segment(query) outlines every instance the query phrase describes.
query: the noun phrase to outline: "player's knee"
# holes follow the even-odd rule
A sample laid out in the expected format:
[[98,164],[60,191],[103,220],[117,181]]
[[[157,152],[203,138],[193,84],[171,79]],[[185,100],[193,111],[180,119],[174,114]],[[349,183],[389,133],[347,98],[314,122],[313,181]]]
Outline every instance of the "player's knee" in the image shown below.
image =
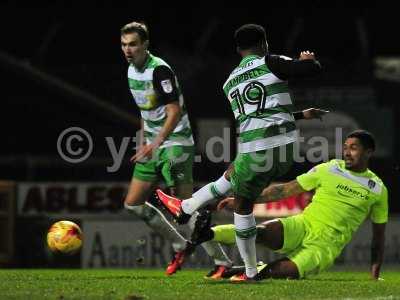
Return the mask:
[[256,242],[262,244],[267,247],[273,250],[277,250],[282,249],[284,241],[283,234],[283,228],[281,222],[278,220],[273,220],[257,225],[257,238]]
[[236,207],[235,209],[235,213],[239,214],[240,215],[247,215],[251,214],[253,210],[251,208],[245,207]]
[[127,206],[132,206],[134,203],[133,198],[128,195],[127,195],[124,200],[124,204],[125,208]]
[[181,199],[186,199],[191,197],[193,192],[193,185],[190,183],[183,183],[181,184],[177,184],[179,185],[169,187],[169,194],[172,196],[177,197]]
[[270,278],[277,279],[283,279],[296,280],[300,279],[300,278],[297,271],[291,271],[283,273],[281,272],[274,272],[272,271],[270,275]]
[[286,258],[279,260],[272,263],[267,266],[268,270],[268,274],[269,273],[267,277],[279,279],[300,279],[300,277],[298,269],[295,263],[290,260]]
[[265,226],[264,224],[259,224],[256,226],[257,232],[257,242],[261,242],[263,241],[259,240],[263,235],[264,234]]
[[234,208],[235,212],[242,215],[246,215],[252,213],[253,209],[253,201],[249,199],[244,198],[239,196],[235,196]]
[[125,197],[124,201],[124,205],[127,206],[135,206],[144,204],[145,200],[141,199],[135,195],[129,194]]
[[232,173],[233,175],[234,168],[232,164],[228,167],[228,168],[224,174],[225,179],[229,181],[230,181],[231,177]]

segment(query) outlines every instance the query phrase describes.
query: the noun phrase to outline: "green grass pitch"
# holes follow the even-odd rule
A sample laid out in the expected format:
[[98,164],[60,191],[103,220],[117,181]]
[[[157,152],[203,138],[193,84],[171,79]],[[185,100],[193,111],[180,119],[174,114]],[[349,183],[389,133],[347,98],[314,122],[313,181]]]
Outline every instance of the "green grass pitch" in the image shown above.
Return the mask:
[[207,270],[184,270],[171,277],[166,277],[162,270],[140,270],[136,269],[128,270],[57,270],[53,269],[39,270],[18,270],[2,269],[0,273],[0,299],[131,299],[170,299],[174,300],[183,299],[232,299],[334,299],[374,299],[378,300],[391,299],[400,299],[400,272],[388,271],[382,274],[384,280],[378,282],[370,280],[368,272],[327,272],[309,279],[300,281],[290,280],[268,280],[254,284],[232,284],[222,281],[208,281],[202,278]]

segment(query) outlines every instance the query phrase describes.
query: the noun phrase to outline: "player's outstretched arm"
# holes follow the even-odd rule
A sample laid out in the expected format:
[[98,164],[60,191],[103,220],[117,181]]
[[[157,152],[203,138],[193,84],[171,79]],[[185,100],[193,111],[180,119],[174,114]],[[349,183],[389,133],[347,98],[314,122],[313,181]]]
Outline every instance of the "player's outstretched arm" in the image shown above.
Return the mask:
[[299,111],[293,112],[293,117],[294,115],[295,120],[306,119],[304,120],[319,119],[322,121],[322,116],[328,113],[329,113],[329,111],[317,108],[308,108],[301,111]]
[[284,56],[274,55],[266,55],[266,64],[272,73],[282,80],[287,80],[296,79],[314,76],[320,73],[322,69],[320,64],[318,60],[317,61],[313,52],[306,51],[302,51],[300,54],[298,59],[292,59]]
[[[288,197],[305,192],[306,190],[303,189],[297,181],[298,180],[294,180],[287,183],[281,184],[275,184],[271,185],[263,190],[259,197],[256,199],[255,203],[262,203],[271,202],[287,198]],[[229,197],[224,199],[218,203],[217,210],[221,210],[225,208],[233,208],[234,199],[233,197]]]
[[307,191],[303,189],[297,181],[298,180],[292,180],[292,181],[282,184],[275,184],[271,185],[264,189],[260,195],[256,200],[256,203],[261,203],[277,201],[277,200],[284,199],[293,195],[296,195],[304,192]]
[[377,223],[372,223],[372,227],[373,235],[372,233],[371,252],[371,273],[372,279],[377,280],[382,279],[378,276],[380,275],[380,270],[383,259],[384,252],[385,236],[385,229],[386,223],[379,224]]

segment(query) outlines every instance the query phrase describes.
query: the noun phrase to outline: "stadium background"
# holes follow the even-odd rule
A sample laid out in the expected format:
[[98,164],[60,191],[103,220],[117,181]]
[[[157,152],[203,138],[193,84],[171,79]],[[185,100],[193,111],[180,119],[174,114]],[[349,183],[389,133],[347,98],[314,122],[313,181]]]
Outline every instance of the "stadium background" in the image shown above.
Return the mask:
[[[230,108],[224,98],[221,87],[227,75],[239,60],[233,45],[233,31],[243,23],[253,22],[265,26],[271,52],[296,57],[301,50],[314,50],[324,69],[323,75],[316,79],[296,81],[291,84],[297,109],[313,106],[333,111],[323,122],[315,121],[299,124],[307,139],[315,135],[325,136],[332,143],[336,126],[343,129],[343,134],[358,127],[370,130],[378,140],[378,151],[370,167],[385,181],[390,193],[390,211],[394,220],[400,211],[399,196],[399,159],[396,151],[400,145],[400,137],[398,133],[400,106],[397,93],[400,81],[400,47],[398,39],[391,37],[390,29],[396,13],[387,7],[376,6],[348,7],[339,2],[327,5],[319,1],[301,2],[290,1],[246,6],[241,8],[230,2],[205,2],[194,4],[148,1],[139,3],[95,1],[80,3],[61,1],[36,4],[19,1],[3,1],[0,5],[0,74],[2,81],[0,131],[2,138],[0,153],[0,179],[15,182],[10,194],[7,185],[2,193],[2,211],[15,210],[1,215],[3,243],[1,247],[3,264],[17,266],[78,266],[77,258],[61,259],[50,257],[43,247],[43,233],[53,220],[68,217],[78,221],[94,219],[100,223],[128,217],[121,217],[123,188],[118,187],[130,179],[132,168],[129,158],[133,151],[126,153],[122,166],[117,172],[108,172],[106,167],[113,164],[104,137],[113,137],[117,142],[134,135],[137,129],[134,119],[112,112],[110,108],[115,107],[126,113],[137,115],[138,111],[132,102],[126,80],[126,64],[119,47],[119,30],[122,25],[133,20],[143,20],[149,25],[152,53],[160,56],[172,65],[182,86],[195,135],[199,154],[204,154],[204,145],[208,137],[223,135],[219,128],[227,127],[231,135],[229,157],[233,158],[235,153],[233,120]],[[56,146],[57,138],[64,129],[73,126],[82,127],[90,133],[94,142],[94,151],[89,159],[79,164],[70,164],[60,158]],[[215,163],[204,160],[194,165],[195,180],[199,183],[218,177],[227,166],[227,162]],[[65,199],[71,199],[74,189],[100,189],[104,198],[94,196],[93,207],[86,207],[83,212]],[[26,199],[23,188],[36,190],[38,197],[32,196],[32,211],[25,214],[21,211]],[[309,169],[314,164],[307,162],[295,166],[285,180]],[[393,249],[398,248],[398,236],[394,234],[391,243]],[[399,251],[391,253],[393,262],[398,262]],[[10,208],[6,203],[10,197],[16,200]],[[121,231],[121,224],[117,223],[114,230]],[[71,188],[65,182],[73,182],[76,186]],[[112,183],[117,183],[113,188],[105,188]],[[97,103],[106,103],[104,108]],[[106,234],[112,235],[111,228]]]

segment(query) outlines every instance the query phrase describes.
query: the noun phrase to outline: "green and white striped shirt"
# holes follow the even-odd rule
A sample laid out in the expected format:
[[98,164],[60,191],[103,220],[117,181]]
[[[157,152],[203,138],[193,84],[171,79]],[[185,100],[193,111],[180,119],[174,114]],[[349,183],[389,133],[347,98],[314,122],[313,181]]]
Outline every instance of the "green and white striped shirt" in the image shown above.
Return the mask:
[[[171,147],[175,145],[190,146],[194,144],[191,127],[190,126],[188,115],[185,109],[183,96],[180,90],[177,78],[173,73],[169,65],[163,60],[149,53],[148,58],[144,66],[140,71],[131,64],[128,69],[128,80],[130,89],[134,99],[141,112],[141,116],[144,121],[144,135],[146,140],[146,144],[152,143],[162,128],[167,118],[165,106],[170,102],[164,100],[165,96],[173,96],[168,98],[172,101],[178,101],[181,108],[181,118],[176,127],[159,148]],[[163,70],[164,74],[166,69],[171,76],[155,78],[155,71]]]
[[281,80],[271,72],[265,62],[265,58],[254,55],[250,55],[243,58],[239,65],[231,74],[223,86],[224,92],[230,102],[232,110],[234,113],[239,133],[239,138],[238,149],[239,153],[248,153],[277,147],[297,141],[297,133],[294,118],[292,114],[293,108],[292,100],[289,93],[287,81]]

